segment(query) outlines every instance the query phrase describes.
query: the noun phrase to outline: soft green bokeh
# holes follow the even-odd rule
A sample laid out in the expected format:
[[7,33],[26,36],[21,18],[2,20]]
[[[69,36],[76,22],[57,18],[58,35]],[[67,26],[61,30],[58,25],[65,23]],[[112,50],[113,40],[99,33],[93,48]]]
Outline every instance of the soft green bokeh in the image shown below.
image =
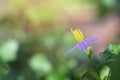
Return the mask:
[[3,42],[0,46],[0,58],[3,62],[7,62],[12,61],[17,59],[17,53],[19,48],[19,44],[18,41],[10,39],[11,40],[3,41]]
[[36,53],[38,54],[33,55],[33,56],[29,61],[29,63],[28,63],[30,67],[34,70],[36,71],[34,72],[41,73],[50,73],[52,69],[52,67],[51,63],[44,54]]

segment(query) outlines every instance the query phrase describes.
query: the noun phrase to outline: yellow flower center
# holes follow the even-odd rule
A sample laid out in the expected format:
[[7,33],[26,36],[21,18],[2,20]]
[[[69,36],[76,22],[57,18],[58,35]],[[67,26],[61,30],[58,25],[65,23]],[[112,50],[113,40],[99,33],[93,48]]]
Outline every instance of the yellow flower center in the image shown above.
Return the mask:
[[79,42],[83,41],[84,37],[82,31],[81,33],[80,29],[76,29],[72,30],[72,31],[76,40]]

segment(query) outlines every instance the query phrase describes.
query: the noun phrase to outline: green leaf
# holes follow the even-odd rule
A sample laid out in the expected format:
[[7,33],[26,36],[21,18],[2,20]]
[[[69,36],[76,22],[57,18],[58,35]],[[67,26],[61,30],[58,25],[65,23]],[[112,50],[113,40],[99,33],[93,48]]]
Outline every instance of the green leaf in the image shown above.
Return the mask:
[[86,65],[82,65],[74,71],[76,73],[76,77],[80,78],[80,80],[83,80],[85,78],[88,71],[88,67]]
[[110,44],[104,52],[100,53],[101,60],[108,60],[113,58],[120,53],[120,45],[112,45]]
[[100,78],[98,74],[92,69],[88,69],[90,70],[88,71],[92,77],[96,80],[100,80]]
[[109,78],[108,78],[110,74],[110,68],[108,66],[104,66],[100,72],[100,76],[101,80],[109,80]]
[[101,60],[104,60],[102,61],[112,59],[114,56],[115,58],[115,55],[108,53],[100,53]]
[[116,55],[120,53],[120,45],[112,45],[112,49],[111,52]]
[[80,77],[81,80],[84,79],[85,75],[86,77],[87,71],[86,69],[85,71],[83,71]]

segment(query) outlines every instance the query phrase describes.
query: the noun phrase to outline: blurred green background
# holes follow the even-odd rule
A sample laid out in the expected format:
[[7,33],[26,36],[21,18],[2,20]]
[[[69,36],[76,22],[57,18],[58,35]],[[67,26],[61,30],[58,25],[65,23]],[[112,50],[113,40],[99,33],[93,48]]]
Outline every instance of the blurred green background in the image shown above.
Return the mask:
[[[71,27],[79,27],[82,31],[86,38],[91,37],[97,37],[100,39],[95,43],[90,43],[89,46],[93,47],[93,56],[94,64],[98,64],[100,60],[99,53],[104,52],[109,44],[115,44],[120,45],[120,13],[119,15],[120,8],[120,0],[0,0],[0,80],[80,80],[81,70],[84,70],[84,65],[89,66],[88,60],[86,55],[84,52],[77,50],[73,51],[70,55],[64,55],[66,51],[72,48],[77,42],[74,37],[70,31]],[[118,56],[115,63],[111,63],[112,72],[112,76],[111,80],[119,80],[120,78],[119,74],[120,64],[120,57]],[[118,51],[114,53],[120,53],[120,46],[113,48]],[[79,67],[83,66],[82,69]],[[89,80],[88,78],[84,80]]]

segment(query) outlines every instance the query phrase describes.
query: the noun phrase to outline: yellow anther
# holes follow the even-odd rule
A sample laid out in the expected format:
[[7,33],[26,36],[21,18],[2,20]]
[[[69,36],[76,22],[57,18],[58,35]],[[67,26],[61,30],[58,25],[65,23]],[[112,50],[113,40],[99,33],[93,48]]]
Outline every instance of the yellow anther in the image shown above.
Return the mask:
[[79,29],[72,30],[73,33],[76,40],[79,42],[83,41],[84,37],[81,31],[79,30],[81,29]]

